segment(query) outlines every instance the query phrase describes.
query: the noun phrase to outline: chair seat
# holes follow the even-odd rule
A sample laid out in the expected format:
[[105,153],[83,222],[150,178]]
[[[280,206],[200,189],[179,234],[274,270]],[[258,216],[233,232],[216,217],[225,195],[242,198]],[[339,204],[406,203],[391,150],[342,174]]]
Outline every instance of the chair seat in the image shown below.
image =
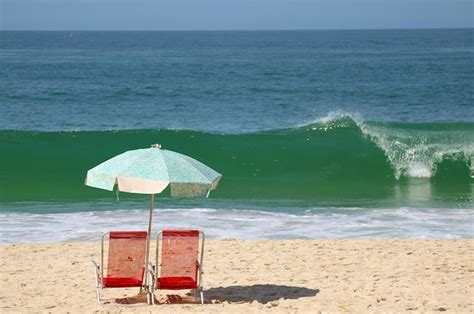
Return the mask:
[[108,277],[104,277],[102,281],[103,285],[108,288],[130,287],[141,287],[142,285],[142,281],[141,279],[133,278],[126,278]]
[[189,289],[193,289],[197,288],[197,283],[193,278],[189,277],[161,277],[163,278],[158,278],[157,284],[157,288],[159,289],[172,290]]

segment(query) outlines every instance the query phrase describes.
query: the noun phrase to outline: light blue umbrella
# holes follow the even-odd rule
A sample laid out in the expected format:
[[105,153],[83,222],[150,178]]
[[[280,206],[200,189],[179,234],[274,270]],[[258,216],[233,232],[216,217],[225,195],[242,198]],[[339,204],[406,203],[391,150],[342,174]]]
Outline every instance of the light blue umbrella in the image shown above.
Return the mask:
[[89,170],[86,175],[85,184],[92,187],[113,191],[117,185],[117,191],[152,195],[149,216],[147,251],[146,259],[148,262],[149,249],[154,201],[154,194],[161,193],[169,184],[172,197],[180,197],[209,196],[210,191],[216,188],[222,175],[200,162],[188,156],[161,148],[160,144],[155,144],[150,148],[127,151],[108,160]]

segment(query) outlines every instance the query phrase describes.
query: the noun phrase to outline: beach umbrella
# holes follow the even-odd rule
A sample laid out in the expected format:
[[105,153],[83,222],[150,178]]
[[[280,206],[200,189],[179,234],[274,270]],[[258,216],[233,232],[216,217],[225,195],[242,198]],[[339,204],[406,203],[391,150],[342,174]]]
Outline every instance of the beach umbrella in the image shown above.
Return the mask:
[[169,185],[172,197],[182,197],[209,196],[210,191],[216,188],[222,175],[200,162],[188,156],[161,148],[161,144],[153,144],[151,148],[131,150],[118,155],[106,161],[87,171],[85,182],[87,186],[113,191],[116,185],[118,192],[125,192],[151,195],[149,215],[146,259],[148,263],[151,230],[154,202],[154,195],[163,191]]

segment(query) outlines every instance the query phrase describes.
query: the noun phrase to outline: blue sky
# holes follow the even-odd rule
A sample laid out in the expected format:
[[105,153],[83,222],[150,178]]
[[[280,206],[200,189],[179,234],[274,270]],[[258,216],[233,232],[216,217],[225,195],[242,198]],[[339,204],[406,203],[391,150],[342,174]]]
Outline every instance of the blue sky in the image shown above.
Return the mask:
[[243,30],[266,29],[376,29],[409,28],[441,28],[474,27],[474,0],[288,0],[104,0],[0,0],[0,30]]

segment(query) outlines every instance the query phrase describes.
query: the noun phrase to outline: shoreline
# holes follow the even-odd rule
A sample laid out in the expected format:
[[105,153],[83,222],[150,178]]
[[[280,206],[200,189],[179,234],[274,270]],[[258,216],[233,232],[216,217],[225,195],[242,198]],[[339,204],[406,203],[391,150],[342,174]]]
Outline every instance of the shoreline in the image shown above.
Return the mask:
[[[377,239],[335,240],[207,240],[204,255],[204,289],[206,304],[162,304],[151,306],[136,302],[137,289],[105,289],[102,294],[109,304],[99,305],[95,299],[95,284],[90,260],[100,260],[99,242],[71,242],[47,244],[0,244],[1,296],[0,308],[2,312],[90,312],[94,311],[105,312],[246,312],[350,312],[435,312],[439,311],[462,312],[474,312],[473,298],[474,290],[474,240],[381,240]],[[157,299],[160,303],[184,302],[187,298],[169,297],[165,295],[184,295],[187,290],[158,292]]]
[[[161,229],[189,229],[198,228],[204,231],[209,239],[218,239],[233,238],[245,240],[302,239],[368,239],[372,238],[387,239],[474,239],[474,231],[472,227],[472,208],[339,208],[297,208],[293,211],[254,209],[222,209],[214,204],[210,206],[178,206],[174,208],[165,204],[154,212],[153,236]],[[148,209],[144,209],[144,201],[129,203],[125,201],[117,205],[109,200],[97,204],[93,202],[81,203],[34,204],[30,207],[17,207],[29,213],[11,212],[0,213],[0,243],[76,242],[97,241],[105,230],[142,230],[147,225]],[[46,209],[58,211],[64,208],[72,209],[70,213],[41,213]]]

